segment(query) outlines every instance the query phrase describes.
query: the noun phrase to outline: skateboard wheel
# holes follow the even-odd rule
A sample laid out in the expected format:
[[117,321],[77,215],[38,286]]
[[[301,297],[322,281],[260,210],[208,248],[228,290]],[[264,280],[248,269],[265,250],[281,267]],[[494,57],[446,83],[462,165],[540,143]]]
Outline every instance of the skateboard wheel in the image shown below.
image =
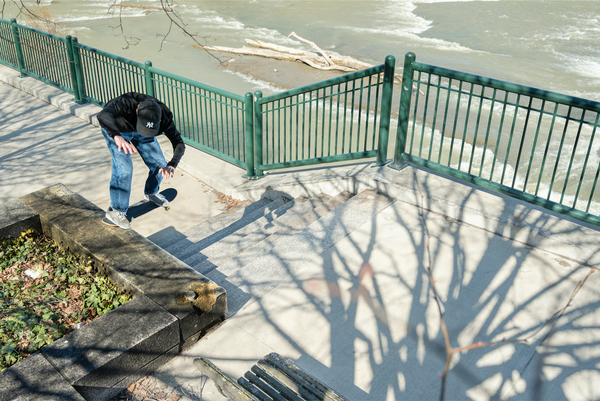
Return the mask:
[[169,211],[170,210],[170,206],[168,206],[164,208],[166,209],[164,210]]

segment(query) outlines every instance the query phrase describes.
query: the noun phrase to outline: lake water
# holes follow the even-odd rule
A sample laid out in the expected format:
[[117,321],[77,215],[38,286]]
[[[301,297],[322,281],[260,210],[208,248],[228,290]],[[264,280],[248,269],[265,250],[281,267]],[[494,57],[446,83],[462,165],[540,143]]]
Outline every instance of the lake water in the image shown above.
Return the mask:
[[[381,64],[388,54],[394,55],[400,69],[405,52],[415,52],[418,61],[500,79],[585,98],[600,102],[600,1],[516,1],[358,0],[313,1],[309,0],[178,0],[175,9],[188,31],[199,36],[199,42],[223,46],[242,47],[245,37],[310,50],[310,46],[286,37],[292,32],[316,43],[323,49],[373,64]],[[168,20],[163,12],[155,9],[160,7],[160,0],[125,1],[125,5],[136,7],[114,8],[107,12],[112,0],[69,1],[65,0],[41,0],[53,9],[59,20],[66,22],[80,42],[138,61],[152,60],[156,67],[240,94],[266,88],[264,84],[228,73],[203,51],[187,46],[194,43],[175,27],[161,49],[161,35],[169,32]],[[139,38],[139,44],[128,47],[118,28],[120,13],[125,35]],[[4,12],[5,19],[15,16],[15,9],[10,6]],[[233,57],[226,54],[217,54],[223,61]]]
[[[234,47],[243,47],[246,38],[309,50],[311,46],[287,37],[292,32],[316,43],[324,50],[373,64],[381,64],[387,55],[395,55],[397,71],[401,68],[405,52],[415,52],[418,61],[593,100],[600,100],[600,1],[530,1],[340,0],[319,1],[305,0],[178,0],[173,18],[204,44]],[[169,31],[169,20],[160,8],[160,0],[125,1],[126,7],[109,8],[114,0],[88,0],[84,1],[42,0],[82,43],[137,61],[152,60],[155,67],[242,95],[249,91],[262,90],[265,95],[281,90],[265,82],[228,71],[203,50],[191,47],[195,43],[174,26],[163,43],[162,39]],[[595,166],[600,162],[600,141],[595,141],[590,164]],[[14,17],[16,12],[10,3],[4,12],[4,18]],[[222,61],[241,57],[229,54],[214,53]],[[599,203],[590,210],[597,214],[600,210]],[[561,170],[568,169],[568,160],[564,160]],[[128,46],[124,36],[129,37],[132,44]],[[586,177],[586,187],[593,184]],[[124,31],[121,35],[119,20]]]

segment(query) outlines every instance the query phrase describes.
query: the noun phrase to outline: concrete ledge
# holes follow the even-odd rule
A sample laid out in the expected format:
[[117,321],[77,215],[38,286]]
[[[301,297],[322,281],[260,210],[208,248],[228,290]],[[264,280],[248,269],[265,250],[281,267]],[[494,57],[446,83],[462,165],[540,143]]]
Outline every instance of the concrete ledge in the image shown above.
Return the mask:
[[[124,230],[101,223],[104,212],[90,202],[61,185],[56,185],[25,196],[0,207],[0,233],[18,233],[29,228],[38,228],[62,246],[68,246],[74,253],[91,258],[96,268],[107,273],[112,280],[136,296],[133,300],[60,339],[36,353],[32,363],[29,357],[0,374],[0,400],[14,399],[13,394],[19,394],[19,399],[104,400],[113,397],[134,381],[150,373],[193,344],[210,328],[223,320],[227,310],[227,294],[223,289],[132,230]],[[1,229],[2,225],[13,228]],[[189,300],[191,293],[196,299]]]
[[[70,191],[63,185],[56,185],[19,198],[22,202],[39,214],[43,230],[52,238],[77,253],[92,258],[97,269],[105,272],[116,282],[134,294],[144,294],[179,319],[182,340],[186,340],[214,321],[225,316],[227,305],[225,290],[218,286],[136,232],[108,226],[100,222],[105,212],[82,197]],[[184,295],[188,291],[196,292],[198,298],[193,303],[186,301]]]
[[247,181],[233,189],[232,196],[239,199],[250,199],[255,200],[261,197],[267,197],[274,199],[283,195],[293,198],[301,196],[315,196],[321,193],[334,196],[344,191],[356,194],[360,191],[357,186],[361,176],[367,177],[372,168],[372,162],[364,162],[356,164],[339,166],[316,166],[299,170],[287,172],[272,173],[256,181]]
[[79,105],[73,101],[74,95],[48,84],[28,76],[21,78],[19,72],[4,65],[0,65],[0,80],[18,89],[82,119],[87,122],[96,126],[99,126],[95,115],[102,109],[98,106],[90,103]]
[[593,267],[600,266],[600,255],[596,252],[597,244],[598,227],[514,198],[436,173],[430,170],[412,165],[408,165],[403,170],[399,171],[386,167],[372,169],[368,175],[357,176],[357,188],[373,188],[394,198],[443,216],[450,221],[455,221],[473,226],[531,247],[542,249],[581,264]]
[[179,332],[177,319],[144,295],[140,295],[117,309],[96,319],[81,329],[72,332],[40,350],[46,358],[73,387],[86,399],[105,399],[123,390],[114,387],[128,376],[149,364],[179,344]]
[[0,208],[0,238],[15,237],[20,235],[24,231],[28,229],[36,229],[37,231],[41,231],[41,225],[39,215],[30,208],[17,199],[13,199]]
[[85,400],[70,384],[44,357],[39,351],[15,365],[0,374],[0,401],[18,400],[23,401],[36,400],[59,401],[81,401]]

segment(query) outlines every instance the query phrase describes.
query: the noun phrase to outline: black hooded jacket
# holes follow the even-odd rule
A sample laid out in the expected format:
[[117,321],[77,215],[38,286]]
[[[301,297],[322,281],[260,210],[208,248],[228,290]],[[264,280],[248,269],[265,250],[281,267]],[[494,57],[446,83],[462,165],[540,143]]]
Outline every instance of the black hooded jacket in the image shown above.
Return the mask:
[[159,133],[164,133],[173,145],[173,159],[167,164],[176,168],[185,151],[185,145],[173,121],[173,114],[166,105],[157,99],[151,96],[134,92],[129,92],[109,101],[97,116],[100,126],[105,129],[111,138],[123,132],[127,132],[136,131],[137,116],[136,111],[138,106],[142,101],[150,99],[155,101],[161,108],[161,119]]

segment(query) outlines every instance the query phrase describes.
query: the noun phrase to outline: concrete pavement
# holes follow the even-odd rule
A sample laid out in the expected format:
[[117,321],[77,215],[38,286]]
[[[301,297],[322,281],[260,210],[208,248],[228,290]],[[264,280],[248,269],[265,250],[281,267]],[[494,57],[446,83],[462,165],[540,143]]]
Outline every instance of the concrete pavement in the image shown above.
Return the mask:
[[[147,380],[158,386],[147,398],[168,394],[187,400],[224,400],[212,383],[191,365],[194,358],[204,356],[235,378],[242,376],[259,359],[273,351],[295,360],[298,365],[352,400],[438,400],[446,356],[442,316],[451,348],[467,347],[452,354],[445,399],[492,399],[565,400],[600,399],[600,275],[594,273],[600,264],[598,229],[521,202],[410,167],[400,172],[358,164],[342,169],[317,169],[275,175],[249,184],[242,179],[243,171],[211,158],[195,163],[197,153],[190,152],[172,185],[179,193],[171,212],[156,211],[133,222],[134,229],[147,236],[168,235],[169,229],[181,232],[223,210],[207,180],[225,194],[254,199],[262,194],[329,192],[375,188],[394,197],[397,201],[269,292],[247,306]],[[110,157],[97,127],[15,89],[0,83],[0,202],[60,182],[102,207],[107,204]],[[13,82],[9,72],[0,67],[0,78]],[[134,187],[141,188],[144,174],[138,174]],[[40,83],[23,83],[30,78],[16,79],[29,88]],[[53,89],[40,87],[39,92],[50,93]],[[46,100],[61,97],[59,91]],[[78,105],[74,112],[86,115]]]

